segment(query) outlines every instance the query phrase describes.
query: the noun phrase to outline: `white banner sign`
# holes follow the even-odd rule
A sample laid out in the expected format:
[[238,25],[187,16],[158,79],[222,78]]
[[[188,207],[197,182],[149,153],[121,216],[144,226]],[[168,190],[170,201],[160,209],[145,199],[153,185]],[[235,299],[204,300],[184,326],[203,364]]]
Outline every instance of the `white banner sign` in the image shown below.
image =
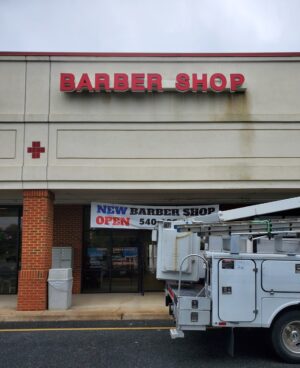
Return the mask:
[[150,229],[154,228],[158,220],[175,220],[187,218],[187,217],[202,216],[210,214],[219,210],[219,205],[183,206],[146,206],[124,205],[93,202],[91,204],[91,228],[111,228],[134,229]]

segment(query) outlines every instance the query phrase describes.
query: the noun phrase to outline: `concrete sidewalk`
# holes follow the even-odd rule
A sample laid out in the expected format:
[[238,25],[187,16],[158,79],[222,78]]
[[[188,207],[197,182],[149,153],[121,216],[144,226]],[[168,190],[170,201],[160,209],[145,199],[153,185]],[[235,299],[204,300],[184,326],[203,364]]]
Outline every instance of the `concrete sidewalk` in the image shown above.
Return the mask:
[[146,293],[143,297],[139,294],[83,294],[73,295],[72,300],[72,307],[67,310],[25,311],[16,311],[17,299],[17,295],[0,295],[0,322],[40,321],[48,321],[99,320],[165,320],[170,319],[167,308],[164,303],[164,293]]

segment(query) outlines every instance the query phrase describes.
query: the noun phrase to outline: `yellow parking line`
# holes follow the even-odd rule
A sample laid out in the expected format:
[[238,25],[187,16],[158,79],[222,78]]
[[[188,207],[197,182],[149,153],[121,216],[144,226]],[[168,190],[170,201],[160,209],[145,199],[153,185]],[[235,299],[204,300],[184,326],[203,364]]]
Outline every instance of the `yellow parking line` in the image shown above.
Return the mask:
[[0,329],[0,333],[7,332],[37,332],[58,331],[128,331],[149,330],[168,330],[174,327],[169,327],[163,326],[161,327],[101,327],[87,328],[89,327],[77,328],[23,328],[17,329],[19,328],[13,329]]

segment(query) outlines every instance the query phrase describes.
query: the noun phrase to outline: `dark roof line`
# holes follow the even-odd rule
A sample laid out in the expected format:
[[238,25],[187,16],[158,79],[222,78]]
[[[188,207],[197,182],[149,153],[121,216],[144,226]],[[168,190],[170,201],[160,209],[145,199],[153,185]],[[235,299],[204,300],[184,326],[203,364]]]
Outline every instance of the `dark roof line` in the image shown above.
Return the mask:
[[144,57],[300,57],[300,52],[250,52],[228,53],[142,53],[130,52],[126,53],[120,52],[22,52],[4,51],[0,52],[0,56],[45,56],[80,57]]

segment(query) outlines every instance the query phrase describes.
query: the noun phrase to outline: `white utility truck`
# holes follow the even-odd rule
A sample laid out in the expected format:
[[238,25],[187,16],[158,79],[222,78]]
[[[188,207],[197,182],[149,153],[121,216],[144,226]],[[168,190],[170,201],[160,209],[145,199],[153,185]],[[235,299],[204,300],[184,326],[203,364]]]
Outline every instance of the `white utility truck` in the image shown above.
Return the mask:
[[176,328],[170,330],[172,338],[184,337],[184,331],[193,330],[201,331],[211,327],[228,328],[230,333],[229,351],[233,356],[234,346],[234,328],[270,328],[273,347],[278,355],[287,362],[300,363],[300,218],[282,218],[276,217],[250,220],[251,218],[292,209],[300,208],[300,197],[289,199],[235,209],[175,222],[166,221],[159,224],[158,229],[153,231],[153,240],[157,242],[157,279],[166,280],[166,302],[176,322]]

